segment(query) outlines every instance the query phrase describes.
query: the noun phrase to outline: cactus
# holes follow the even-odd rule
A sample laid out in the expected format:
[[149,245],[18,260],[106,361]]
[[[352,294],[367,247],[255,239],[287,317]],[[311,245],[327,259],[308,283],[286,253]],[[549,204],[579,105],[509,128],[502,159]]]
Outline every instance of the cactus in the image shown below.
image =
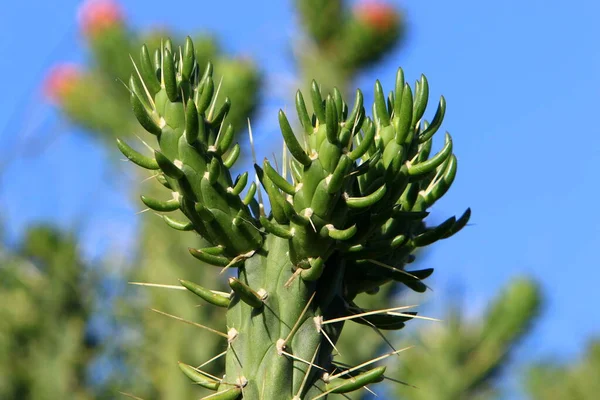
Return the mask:
[[119,150],[135,164],[158,173],[157,179],[172,192],[169,200],[145,198],[144,204],[161,213],[179,209],[187,217],[184,222],[163,214],[164,223],[179,231],[195,231],[210,243],[210,247],[190,250],[191,255],[209,265],[238,272],[228,279],[231,293],[214,291],[185,280],[180,284],[212,305],[226,308],[227,328],[225,332],[196,322],[186,321],[227,340],[225,375],[221,379],[184,363],[179,366],[196,384],[216,391],[209,399],[324,398],[329,394],[349,392],[384,379],[385,367],[373,367],[373,363],[402,350],[397,350],[352,368],[344,368],[331,359],[335,345],[346,320],[385,330],[400,330],[408,320],[419,317],[405,306],[366,311],[353,301],[359,293],[375,291],[387,282],[399,282],[418,292],[426,290],[422,282],[433,270],[405,271],[404,265],[412,259],[411,251],[449,237],[464,228],[471,214],[469,209],[459,218],[452,217],[436,227],[423,230],[421,222],[427,215],[427,208],[443,196],[453,182],[457,167],[450,135],[446,134],[444,147],[431,158],[432,141],[444,118],[445,101],[442,97],[431,124],[422,119],[428,102],[428,80],[422,75],[413,92],[399,69],[394,90],[386,97],[380,83],[376,83],[372,119],[366,116],[360,89],[350,110],[337,89],[324,98],[317,83],[313,82],[310,96],[314,114],[309,116],[302,93],[297,93],[296,106],[304,137],[298,141],[283,110],[279,112],[279,122],[286,148],[283,154],[281,174],[265,159],[261,167],[255,163],[256,176],[270,201],[270,214],[266,214],[261,189],[245,172],[233,180],[230,171],[241,152],[238,144],[233,145],[234,130],[225,120],[232,103],[227,99],[218,106],[213,99],[215,88],[211,63],[202,72],[194,56],[193,42],[189,37],[183,49],[176,51],[168,39],[161,46],[158,59],[152,60],[144,46],[129,82],[133,112],[142,126],[156,137],[158,146],[150,157],[137,152],[124,141],[118,140]]

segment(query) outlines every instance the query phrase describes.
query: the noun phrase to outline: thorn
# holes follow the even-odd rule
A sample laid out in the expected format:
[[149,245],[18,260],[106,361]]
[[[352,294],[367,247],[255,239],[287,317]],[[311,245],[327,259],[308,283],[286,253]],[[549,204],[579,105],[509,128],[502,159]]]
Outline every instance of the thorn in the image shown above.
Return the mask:
[[303,380],[299,389],[296,395],[292,400],[300,400],[300,396],[305,386],[312,367],[314,365],[314,361],[318,352],[320,348],[320,343],[319,343],[316,348],[308,368],[304,376]]
[[286,344],[297,330],[299,326],[300,322],[304,316],[314,298],[316,294],[314,291],[310,298],[300,315],[289,333],[283,342],[283,347]]
[[[373,259],[366,259],[366,261],[370,262],[373,264],[401,273],[406,275],[418,281],[422,281],[422,279],[420,279],[414,275],[409,273],[409,272],[396,268],[392,266]],[[428,289],[432,291],[434,290],[427,285],[423,283],[427,289]]]
[[363,386],[363,388],[373,395],[373,396],[378,397],[378,395],[373,391],[366,386]]
[[145,83],[131,54],[129,54],[130,59],[138,76],[143,87],[147,97],[154,110],[156,110],[156,106],[152,97],[149,92]]
[[216,148],[217,143],[219,143],[219,139],[222,132],[222,129],[224,125],[225,121],[226,118],[223,118],[220,125],[219,130],[215,139],[215,140],[214,144]]
[[160,54],[161,82],[161,86],[164,90],[165,86],[164,75],[164,43],[162,37],[161,40],[160,48],[161,48]]
[[173,285],[159,284],[140,282],[128,282],[128,284],[135,285],[151,287],[156,287],[169,289],[178,290],[188,290],[184,287],[179,285]]
[[217,99],[219,94],[223,79],[223,77],[220,78],[219,84],[212,100],[212,104],[211,104],[207,118],[210,122],[212,119],[213,114]]
[[[160,174],[156,174],[152,175],[148,177],[143,179],[140,183],[143,183],[152,179],[153,178],[157,177]],[[126,160],[124,161],[128,161],[130,160]]]
[[295,279],[301,274],[302,270],[301,268],[297,268],[295,272],[292,275],[286,282],[284,285],[285,288],[289,288]]
[[252,222],[240,216],[236,217],[239,218],[244,221],[248,223],[251,227],[255,229],[259,232],[261,232],[261,230],[255,226]]
[[312,218],[312,214],[309,216],[308,217],[309,221],[315,233],[317,233],[317,231],[314,223],[313,222],[311,216]]
[[216,334],[217,334],[225,338],[230,338],[227,334],[197,323],[183,319],[183,318],[172,315],[156,309],[151,308],[151,311],[155,312],[159,314],[164,315],[185,323],[204,329]]
[[118,393],[127,397],[138,400],[145,400],[141,398],[128,393],[123,392],[119,391]]
[[379,328],[378,328],[373,324],[367,320],[363,318],[362,318],[364,322],[365,322],[370,325],[371,325],[371,327],[386,343],[391,349],[392,351],[396,351],[396,349],[391,343],[385,336],[381,331]]
[[133,92],[125,82],[119,78],[115,79],[122,84],[129,92],[131,94],[133,94]]
[[282,355],[283,354],[295,360],[301,361],[302,362],[310,366],[313,366],[323,371],[326,371],[326,369],[305,360],[292,354],[282,351]]
[[226,351],[225,351],[205,362],[196,368],[202,368],[202,367],[207,365],[213,361],[214,361],[220,358],[226,354],[228,352]]
[[[285,144],[285,141],[283,141],[282,158],[282,168],[281,173],[283,177],[283,178],[287,180],[287,169],[288,165],[287,152],[287,148]],[[292,177],[292,182],[293,180],[293,175]]]
[[323,329],[319,329],[321,330],[319,332],[323,334],[326,339],[336,351],[339,354],[337,355],[341,355],[341,353],[337,348],[330,338]]
[[222,274],[233,265],[234,265],[243,260],[247,259],[251,257],[255,254],[256,250],[252,250],[246,253],[242,254],[241,254],[235,257],[221,270],[220,274]]
[[329,377],[329,381],[333,380],[342,376],[348,374],[366,366],[389,357],[414,347],[415,346],[409,346],[393,352],[387,353],[383,355],[370,360],[357,366],[351,368],[340,373],[333,375]]
[[[366,316],[371,315],[387,313],[398,310],[413,308],[418,305],[411,305],[407,306],[401,306],[387,309],[375,310],[358,314],[354,314],[349,316],[336,318],[320,322],[324,325],[331,323],[341,322],[347,320],[349,320]],[[412,317],[416,317],[409,314],[403,314]]]
[[143,144],[149,149],[152,154],[154,154],[155,150],[155,149],[146,142],[139,136],[136,133],[136,138],[140,140],[142,143]]
[[433,321],[438,322],[442,322],[442,320],[440,319],[429,317],[422,316],[409,314],[403,313],[393,312],[389,312],[386,314],[396,316],[408,317],[416,319],[420,319]]
[[403,381],[392,378],[385,376],[383,376],[383,378],[392,382],[407,386],[415,389],[419,389],[420,388],[416,386]]
[[[255,183],[256,181],[258,200],[259,204],[260,216],[266,216],[264,210],[264,205],[262,197],[261,188],[261,183],[255,170]],[[252,155],[254,165],[257,164],[256,152],[255,151],[254,143],[250,118],[248,118],[248,129],[249,139]]]
[[222,382],[222,379],[219,378],[213,375],[199,369],[199,366],[198,368],[194,367],[192,367],[195,371],[212,379],[217,381]]
[[[412,388],[418,389],[418,387],[410,384],[406,382],[398,380],[399,379],[392,378],[385,376],[383,376],[383,378],[392,382],[400,384],[411,387]],[[351,368],[351,365],[348,364],[340,361],[333,361],[332,365],[336,366],[340,366],[344,368]],[[359,369],[360,372],[366,372],[365,370]]]
[[137,215],[144,213],[148,211],[151,211],[149,210],[151,209],[148,208],[144,209],[134,214]]

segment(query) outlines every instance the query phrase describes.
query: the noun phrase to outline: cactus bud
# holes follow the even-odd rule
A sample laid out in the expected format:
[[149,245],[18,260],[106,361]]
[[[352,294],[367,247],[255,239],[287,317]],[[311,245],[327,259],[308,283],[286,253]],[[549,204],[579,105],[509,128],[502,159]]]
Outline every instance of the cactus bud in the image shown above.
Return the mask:
[[44,96],[53,103],[58,104],[63,103],[73,92],[81,80],[82,72],[79,67],[73,64],[62,64],[52,68],[45,81],[43,87]]
[[359,2],[353,9],[353,13],[358,20],[367,26],[379,32],[387,32],[396,28],[399,22],[400,17],[397,11],[390,5],[384,2],[373,0]]
[[120,5],[116,2],[112,0],[87,0],[81,7],[79,11],[79,19],[80,27],[84,34],[89,37],[95,37],[105,31],[115,26],[121,25],[124,19],[124,15]]

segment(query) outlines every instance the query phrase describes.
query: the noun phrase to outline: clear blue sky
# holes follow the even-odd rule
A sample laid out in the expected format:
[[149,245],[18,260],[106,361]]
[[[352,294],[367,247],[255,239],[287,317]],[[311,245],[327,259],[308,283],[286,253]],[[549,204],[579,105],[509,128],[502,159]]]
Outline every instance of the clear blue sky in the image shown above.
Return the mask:
[[[436,268],[432,301],[441,303],[451,288],[459,287],[471,313],[481,309],[489,298],[513,276],[527,274],[541,280],[548,304],[535,336],[522,348],[529,358],[551,353],[569,357],[580,351],[586,337],[600,333],[600,315],[595,304],[600,304],[600,215],[598,210],[599,185],[600,129],[594,119],[600,104],[600,23],[600,2],[588,0],[470,1],[397,1],[405,9],[410,26],[408,46],[357,82],[370,90],[376,76],[390,89],[397,66],[403,66],[408,77],[415,80],[422,71],[428,76],[434,100],[443,92],[449,104],[444,127],[453,134],[460,172],[451,192],[433,210],[434,219],[461,212],[469,205],[473,210],[473,225],[452,239],[435,245],[426,262]],[[79,226],[88,251],[123,246],[130,242],[139,205],[128,204],[122,183],[108,165],[107,154],[84,136],[64,127],[52,108],[42,103],[38,88],[49,66],[60,61],[84,61],[86,52],[76,34],[75,16],[79,1],[59,0],[51,2],[9,2],[3,6],[3,24],[0,28],[0,72],[4,94],[0,98],[0,160],[8,158],[24,135],[41,144],[51,140],[44,152],[14,159],[4,171],[0,191],[1,218],[6,224],[7,235],[14,240],[27,223],[42,219],[71,227],[84,216],[85,226]],[[219,33],[227,50],[254,56],[273,79],[291,76],[288,43],[296,33],[290,1],[161,2],[153,0],[122,0],[134,26],[163,25],[174,26],[183,33],[204,29]],[[259,123],[263,131],[257,133],[262,141],[274,136],[275,112]],[[291,98],[272,107],[291,106]]]

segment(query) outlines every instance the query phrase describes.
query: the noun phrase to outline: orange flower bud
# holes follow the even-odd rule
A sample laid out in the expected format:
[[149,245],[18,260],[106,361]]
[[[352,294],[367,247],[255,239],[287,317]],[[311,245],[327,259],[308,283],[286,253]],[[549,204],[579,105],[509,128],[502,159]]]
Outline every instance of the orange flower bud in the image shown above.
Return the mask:
[[377,0],[364,0],[355,6],[353,10],[355,16],[358,20],[371,27],[379,31],[387,31],[393,28],[397,25],[399,17],[395,8],[388,4]]
[[89,37],[93,37],[112,27],[121,23],[124,19],[124,15],[120,5],[115,0],[87,0],[80,8],[78,13],[80,26],[85,35]]
[[62,64],[53,67],[43,84],[43,95],[51,102],[57,104],[62,102],[69,96],[80,81],[82,73],[78,66],[71,64]]

